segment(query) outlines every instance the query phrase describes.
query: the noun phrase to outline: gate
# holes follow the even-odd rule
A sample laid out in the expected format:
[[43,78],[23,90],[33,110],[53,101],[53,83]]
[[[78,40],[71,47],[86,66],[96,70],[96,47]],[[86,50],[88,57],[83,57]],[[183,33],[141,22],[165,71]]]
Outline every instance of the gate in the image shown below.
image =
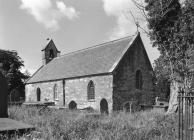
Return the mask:
[[186,94],[182,91],[179,92],[178,101],[178,114],[179,118],[178,127],[178,139],[181,140],[193,140],[194,138],[194,92],[190,92],[187,94]]

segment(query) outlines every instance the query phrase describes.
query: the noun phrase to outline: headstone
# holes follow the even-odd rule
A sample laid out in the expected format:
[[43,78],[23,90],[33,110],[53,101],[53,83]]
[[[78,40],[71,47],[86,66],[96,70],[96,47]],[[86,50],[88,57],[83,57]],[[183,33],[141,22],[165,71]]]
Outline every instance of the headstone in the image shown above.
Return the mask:
[[8,108],[8,87],[7,82],[5,78],[1,72],[0,70],[0,118],[7,118],[8,116],[8,110],[7,112]]

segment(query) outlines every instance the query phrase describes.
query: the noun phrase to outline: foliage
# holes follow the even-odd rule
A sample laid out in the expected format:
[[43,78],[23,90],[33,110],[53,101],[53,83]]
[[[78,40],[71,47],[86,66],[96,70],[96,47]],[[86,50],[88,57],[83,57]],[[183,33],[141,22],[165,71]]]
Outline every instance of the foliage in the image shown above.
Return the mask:
[[0,50],[0,63],[2,64],[1,69],[0,69],[3,74],[6,78],[8,83],[9,93],[14,90],[18,90],[18,91],[23,93],[23,97],[24,95],[24,80],[28,78],[30,76],[21,72],[20,69],[24,66],[24,62],[22,60],[18,55],[16,51],[14,51]]
[[170,91],[170,77],[171,73],[170,72],[170,68],[168,63],[170,62],[166,61],[165,60],[162,56],[162,55],[157,59],[155,61],[154,71],[156,76],[157,82],[156,84],[157,96],[161,98],[168,99],[169,99]]
[[158,48],[162,55],[163,54],[168,52],[165,52],[171,49],[169,46],[170,43],[172,38],[171,38],[173,34],[173,28],[176,21],[177,20],[181,9],[180,10],[180,5],[178,0],[161,0],[157,1],[153,0],[145,0],[145,1],[147,4],[145,8],[145,9],[148,13],[147,12],[148,17],[149,29],[151,30],[150,33],[150,37],[153,42],[153,46]]
[[191,0],[186,0],[183,7],[182,6],[182,11],[176,24],[175,25],[175,30],[173,38],[174,38],[174,41],[171,42],[171,46],[174,46],[174,48],[176,47],[174,56],[176,57],[178,61],[175,61],[175,66],[176,66],[175,71],[177,74],[178,72],[181,79],[181,80],[184,84],[186,91],[189,87],[189,86],[191,75],[191,68],[190,66],[191,56],[194,55],[194,54],[191,53],[191,49],[192,51],[194,47],[194,39],[193,41],[194,35],[194,2]]
[[40,114],[39,109],[31,107],[14,107],[9,108],[9,114],[10,118],[22,121],[26,123],[34,125],[36,128],[36,132],[32,132],[27,136],[24,135],[23,138],[34,139],[36,138],[41,139],[47,139],[58,140],[62,139],[71,140],[92,140],[96,139],[103,140],[154,140],[156,139],[161,140],[177,139],[177,115],[165,115],[159,112],[155,111],[138,112],[133,114],[130,114],[122,112],[116,112],[107,116],[101,116],[98,114],[91,114],[83,113],[78,111],[58,110],[53,110]]
[[[160,67],[166,65],[164,66],[170,67],[165,69],[166,70],[170,70],[170,75],[171,76],[175,76],[173,75],[174,71],[174,61],[176,60],[175,55],[176,46],[172,46],[171,43],[174,39],[173,34],[174,36],[175,29],[174,27],[177,21],[181,11],[181,8],[178,0],[161,0],[157,1],[151,0],[145,0],[146,4],[148,5],[144,8],[147,10],[148,14],[148,23],[150,31],[149,36],[150,34],[150,38],[153,42],[153,47],[157,47],[161,54],[161,56],[156,62],[156,66]],[[169,72],[163,71],[161,71],[160,74],[166,75]],[[156,69],[159,70],[163,70],[161,69]],[[157,74],[159,74],[157,70]],[[159,64],[160,66],[157,65]],[[164,72],[166,73],[161,73]]]
[[155,61],[155,70],[156,74],[160,81],[162,77],[166,82],[166,80],[171,81],[176,81],[182,83],[184,89],[186,93],[189,88],[191,81],[191,68],[190,64],[192,54],[190,53],[194,46],[194,16],[193,0],[186,0],[182,6],[180,5],[179,0],[161,0],[157,1],[151,0],[144,0],[147,4],[146,9],[148,13],[148,20],[150,32],[150,37],[153,42],[153,46],[158,48],[161,54],[160,58]]

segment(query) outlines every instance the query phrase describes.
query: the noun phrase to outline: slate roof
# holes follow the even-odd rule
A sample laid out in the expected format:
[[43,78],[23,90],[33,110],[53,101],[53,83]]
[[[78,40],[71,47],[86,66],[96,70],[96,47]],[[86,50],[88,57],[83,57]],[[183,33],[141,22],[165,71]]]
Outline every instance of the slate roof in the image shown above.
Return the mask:
[[48,81],[63,79],[68,78],[74,78],[78,77],[85,76],[100,74],[111,73],[115,68],[123,56],[132,44],[139,34],[139,32],[137,35],[131,36],[108,42],[95,46],[63,55],[55,58],[46,65],[39,69],[26,83],[32,83]]

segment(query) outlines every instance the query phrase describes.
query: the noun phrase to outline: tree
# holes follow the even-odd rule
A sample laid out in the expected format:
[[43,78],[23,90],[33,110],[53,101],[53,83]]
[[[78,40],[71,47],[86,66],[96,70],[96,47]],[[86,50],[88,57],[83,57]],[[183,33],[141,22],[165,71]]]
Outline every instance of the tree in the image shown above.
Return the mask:
[[2,66],[1,71],[2,73],[5,77],[7,81],[8,85],[8,89],[9,95],[12,92],[17,90],[17,92],[19,92],[21,97],[24,97],[24,80],[28,78],[29,76],[21,72],[20,69],[24,66],[24,62],[22,60],[18,55],[16,51],[14,51],[0,50],[0,62]]
[[[194,20],[193,0],[186,0],[182,8],[178,0],[162,0],[158,1],[150,0],[146,0],[147,5],[146,9],[148,12],[148,19],[151,38],[154,47],[157,47],[161,54],[161,57],[163,64],[167,68],[169,75],[169,79],[171,82],[171,94],[170,101],[169,112],[173,112],[176,110],[177,106],[178,87],[181,86],[186,94],[189,90],[189,86],[191,82],[191,75],[190,62],[192,54],[190,53],[193,47],[194,29]],[[164,74],[163,71],[160,71],[162,76]]]
[[165,60],[162,55],[156,60],[155,59],[154,65],[155,63],[154,67],[154,71],[156,76],[156,86],[157,96],[164,99],[169,100],[170,96],[170,68],[168,64],[168,61],[165,61]]

